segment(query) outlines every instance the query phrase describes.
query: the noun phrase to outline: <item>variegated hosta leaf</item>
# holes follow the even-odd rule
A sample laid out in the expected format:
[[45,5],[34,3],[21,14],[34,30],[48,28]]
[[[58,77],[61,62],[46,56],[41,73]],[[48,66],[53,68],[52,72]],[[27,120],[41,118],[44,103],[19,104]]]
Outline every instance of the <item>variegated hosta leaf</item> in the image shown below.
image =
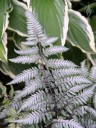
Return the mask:
[[27,29],[26,22],[27,24],[25,13],[26,9],[27,11],[27,6],[21,2],[17,1],[18,0],[14,0],[12,1],[13,9],[11,13],[10,12],[9,25],[9,30],[10,28],[13,32],[14,31],[20,35],[24,37],[25,36],[26,38],[27,34]]
[[3,35],[3,36],[0,40],[0,60],[4,62],[8,61],[7,60],[7,46],[6,48],[7,42],[7,35],[6,31]]
[[0,3],[0,60],[4,62],[8,61],[7,60],[7,46],[6,48],[7,40],[7,35],[4,35],[7,28],[8,28],[9,20],[9,15],[8,10],[11,9],[12,5],[11,7],[11,1],[10,0],[4,1],[6,0],[1,0]]
[[79,12],[71,10],[69,10],[69,27],[67,39],[69,42],[83,50],[83,51],[92,53],[96,52],[95,49],[94,37],[91,26],[89,24],[86,18],[79,13]]
[[[61,1],[63,0],[56,1],[58,0],[49,0],[45,2],[45,0],[30,0],[30,6],[32,7],[32,11],[37,15],[34,15],[38,17],[38,19],[45,30],[45,31],[49,37],[50,36],[59,37],[59,42],[61,37],[62,38],[63,31],[62,30],[64,22],[64,18],[66,21],[67,13],[68,13],[66,9],[65,8],[65,2]],[[66,16],[65,13],[65,9],[66,11]]]
[[63,33],[61,37],[61,42],[63,46],[64,46],[64,45],[66,41],[68,29],[69,20],[68,13],[68,5],[67,1],[69,0],[64,0],[65,7],[64,10],[64,20],[63,29]]

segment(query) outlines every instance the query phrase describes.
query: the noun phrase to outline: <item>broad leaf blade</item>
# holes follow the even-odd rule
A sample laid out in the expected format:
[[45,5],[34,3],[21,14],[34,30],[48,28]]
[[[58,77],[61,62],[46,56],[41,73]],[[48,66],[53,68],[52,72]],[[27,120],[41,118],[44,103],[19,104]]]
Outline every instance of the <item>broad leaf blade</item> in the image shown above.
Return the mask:
[[35,14],[35,17],[36,15],[38,19],[41,24],[45,30],[45,31],[49,37],[50,36],[59,37],[59,42],[62,35],[63,22],[64,18],[63,20],[64,12],[64,2],[61,0],[30,0],[30,6],[32,6],[32,9]]
[[5,1],[7,0],[0,0],[0,59],[1,61],[6,62],[7,60],[7,49],[6,45],[7,41],[7,37],[5,41],[5,36],[4,35],[6,30],[8,26],[9,21],[8,20],[9,17],[8,10],[10,10],[11,6],[11,1],[9,0]]
[[70,9],[69,12],[69,27],[67,39],[69,42],[83,50],[83,51],[93,53],[95,52],[95,48],[94,37],[91,27],[88,22],[87,19],[82,16],[79,12],[75,11],[74,11]]
[[9,29],[10,29],[16,32],[20,35],[22,36],[26,36],[27,34],[27,25],[26,21],[25,12],[27,8],[25,4],[22,3],[17,1],[18,0],[13,0],[13,9],[11,13],[10,12],[9,25]]

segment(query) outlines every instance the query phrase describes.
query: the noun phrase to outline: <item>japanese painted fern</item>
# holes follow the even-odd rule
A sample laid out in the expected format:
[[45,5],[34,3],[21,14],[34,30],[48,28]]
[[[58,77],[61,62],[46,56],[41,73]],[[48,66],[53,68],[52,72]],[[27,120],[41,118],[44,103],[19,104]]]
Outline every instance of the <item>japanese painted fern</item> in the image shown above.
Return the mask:
[[[20,56],[9,60],[15,63],[29,64],[33,63],[33,67],[25,70],[14,78],[9,84],[13,84],[23,82],[25,82],[25,87],[16,94],[14,98],[15,102],[20,102],[21,106],[19,105],[18,113],[22,115],[23,116],[19,116],[14,120],[10,122],[16,123],[20,123],[21,124],[21,128],[96,128],[96,90],[95,92],[96,84],[93,82],[96,81],[95,74],[96,66],[93,70],[93,67],[90,75],[87,70],[84,66],[84,64],[80,67],[77,66],[73,63],[69,61],[62,59],[61,54],[69,49],[65,48],[67,47],[59,46],[54,44],[58,39],[59,38],[55,37],[50,38],[43,32],[42,27],[32,14],[31,12],[27,11],[26,12],[28,33],[28,37],[25,42],[21,42],[26,46],[26,48],[22,50],[15,50],[16,53]],[[94,109],[90,107],[90,102],[93,102],[94,108]]]

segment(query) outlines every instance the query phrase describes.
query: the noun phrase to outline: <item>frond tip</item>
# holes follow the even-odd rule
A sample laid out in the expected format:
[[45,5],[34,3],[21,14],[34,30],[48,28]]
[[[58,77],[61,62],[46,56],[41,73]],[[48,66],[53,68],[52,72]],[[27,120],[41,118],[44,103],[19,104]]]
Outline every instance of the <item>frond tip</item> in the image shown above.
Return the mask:
[[53,113],[49,112],[35,111],[34,112],[30,114],[24,119],[16,120],[12,122],[27,124],[29,125],[33,124],[37,124],[43,121],[45,122],[46,118],[49,120],[52,119],[52,114]]
[[31,78],[33,78],[38,75],[38,69],[36,68],[31,68],[33,69],[29,69],[25,70],[14,78],[12,81],[7,84],[8,85],[18,83],[23,82],[30,79]]

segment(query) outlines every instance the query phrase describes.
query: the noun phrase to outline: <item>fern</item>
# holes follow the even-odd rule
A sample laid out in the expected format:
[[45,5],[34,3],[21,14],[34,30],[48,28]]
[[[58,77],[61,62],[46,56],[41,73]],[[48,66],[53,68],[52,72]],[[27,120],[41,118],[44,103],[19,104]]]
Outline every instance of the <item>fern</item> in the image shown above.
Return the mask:
[[[24,70],[23,72],[19,74],[10,82],[7,84],[13,84],[18,83],[25,82],[25,87],[16,94],[14,98],[15,102],[20,102],[20,105],[14,105],[15,111],[17,107],[18,115],[22,115],[14,119],[9,122],[15,123],[19,123],[21,124],[21,128],[31,127],[32,128],[49,128],[47,127],[54,128],[87,128],[89,123],[90,127],[95,127],[96,122],[95,118],[96,117],[95,110],[90,107],[90,110],[89,108],[86,104],[90,105],[91,100],[93,103],[94,108],[96,107],[96,89],[95,91],[96,86],[94,80],[96,80],[95,77],[95,67],[93,67],[89,74],[84,62],[82,63],[80,67],[74,64],[73,62],[62,59],[61,60],[61,55],[62,53],[67,51],[69,49],[63,46],[59,46],[55,45],[55,41],[59,40],[56,36],[51,38],[49,37],[43,32],[42,27],[37,20],[32,14],[32,13],[28,11],[27,10],[25,14],[27,18],[28,37],[25,42],[21,42],[25,45],[26,48],[24,50],[20,49],[21,50],[15,50],[16,53],[20,56],[9,60],[15,63],[29,64],[31,63],[35,64],[32,68]],[[91,117],[88,120],[87,117]],[[88,122],[93,122],[93,124]],[[93,119],[92,117],[93,115],[94,117]],[[84,122],[85,119],[85,124]]]
[[67,120],[57,119],[59,120],[54,120],[52,126],[52,128],[60,128],[58,127],[63,128],[82,128],[84,127],[80,126],[81,125],[76,122],[77,121],[71,120]]

